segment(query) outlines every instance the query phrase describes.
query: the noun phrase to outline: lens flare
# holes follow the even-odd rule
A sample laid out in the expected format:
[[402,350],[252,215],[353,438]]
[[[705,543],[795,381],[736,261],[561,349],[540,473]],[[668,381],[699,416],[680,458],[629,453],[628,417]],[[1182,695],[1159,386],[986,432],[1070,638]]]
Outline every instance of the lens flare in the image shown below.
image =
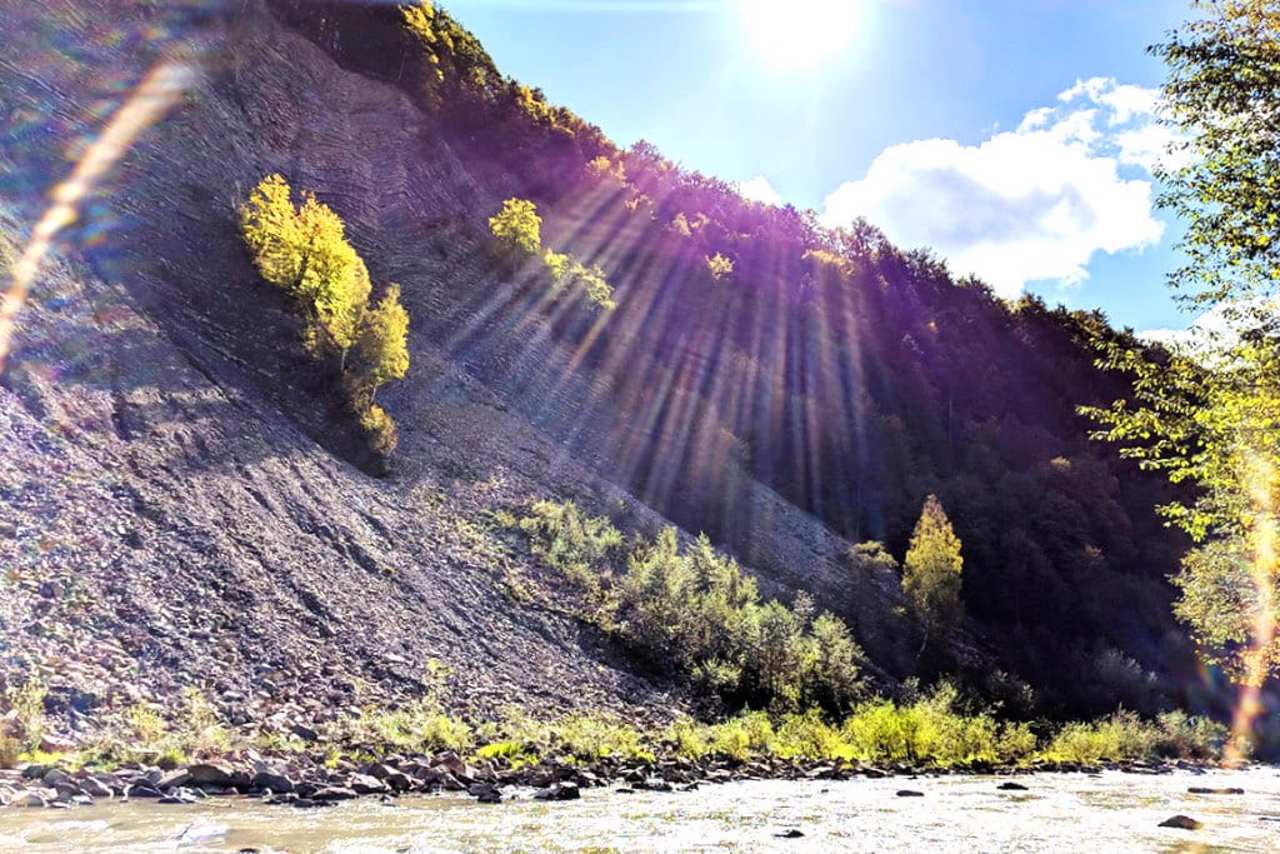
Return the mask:
[[1245,659],[1245,677],[1233,716],[1231,737],[1224,755],[1225,761],[1230,764],[1238,764],[1249,757],[1254,722],[1264,710],[1262,687],[1267,678],[1272,661],[1276,628],[1274,590],[1277,574],[1277,524],[1274,505],[1275,473],[1270,463],[1259,455],[1251,454],[1249,458],[1249,484],[1253,515],[1251,532],[1253,557],[1251,571],[1258,600],[1257,618],[1252,634],[1252,643]]
[[24,305],[43,261],[59,231],[75,222],[81,205],[97,184],[125,154],[143,132],[166,114],[177,102],[193,81],[195,70],[189,62],[167,60],[159,63],[149,72],[126,102],[114,113],[100,136],[89,145],[68,178],[50,192],[51,204],[34,228],[30,238],[13,267],[10,284],[0,304],[0,374],[4,371],[17,318]]

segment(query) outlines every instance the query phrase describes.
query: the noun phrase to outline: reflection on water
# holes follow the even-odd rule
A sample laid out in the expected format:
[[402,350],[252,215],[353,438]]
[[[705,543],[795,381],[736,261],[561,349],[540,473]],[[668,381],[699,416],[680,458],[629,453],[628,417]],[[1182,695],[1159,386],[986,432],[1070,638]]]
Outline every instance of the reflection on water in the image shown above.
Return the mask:
[[[757,782],[705,787],[689,794],[587,792],[579,802],[549,803],[521,800],[491,807],[463,797],[413,798],[387,805],[366,799],[315,812],[266,806],[245,799],[215,799],[190,807],[150,803],[110,804],[63,812],[9,809],[0,811],[0,851],[237,851],[245,848],[289,852],[658,851],[1055,851],[1087,849],[1090,854],[1118,851],[1280,851],[1280,770],[1263,768],[1201,775],[1050,775],[1022,778],[1029,791],[999,791],[996,778],[974,776],[918,779],[906,785],[925,793],[925,798],[897,798],[903,780],[860,780],[842,783]],[[1204,822],[1199,831],[1158,828],[1158,824],[1178,812]],[[1192,795],[1188,786],[1243,787],[1244,795]],[[779,836],[794,828],[805,835],[796,839]]]

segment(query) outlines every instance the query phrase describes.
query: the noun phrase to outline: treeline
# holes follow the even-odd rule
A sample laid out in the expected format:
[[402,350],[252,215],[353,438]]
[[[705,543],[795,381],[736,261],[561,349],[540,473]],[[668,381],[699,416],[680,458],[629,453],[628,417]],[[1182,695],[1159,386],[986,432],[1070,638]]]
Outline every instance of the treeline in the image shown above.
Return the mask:
[[407,344],[409,315],[400,303],[400,285],[390,284],[376,304],[370,304],[372,285],[365,263],[347,239],[341,217],[304,190],[301,205],[295,205],[290,187],[283,177],[275,173],[261,180],[240,209],[241,233],[263,280],[285,290],[303,321],[303,346],[315,359],[333,363],[338,381],[373,450],[385,456],[397,446],[398,434],[394,420],[375,400],[379,388],[391,380],[404,378],[410,365]]

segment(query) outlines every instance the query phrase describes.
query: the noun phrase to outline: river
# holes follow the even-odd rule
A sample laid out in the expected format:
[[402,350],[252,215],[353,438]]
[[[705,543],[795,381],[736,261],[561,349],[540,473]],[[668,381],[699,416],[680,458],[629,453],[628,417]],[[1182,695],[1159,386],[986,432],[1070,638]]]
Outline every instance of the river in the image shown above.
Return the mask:
[[[103,803],[67,811],[0,809],[0,851],[220,852],[253,849],[263,852],[484,852],[825,851],[1083,851],[1093,854],[1129,851],[1225,852],[1232,851],[1280,852],[1280,769],[1254,768],[1246,770],[1152,776],[1107,772],[1100,775],[1054,774],[1018,778],[1028,791],[999,791],[1000,778],[978,776],[814,782],[742,782],[677,793],[587,791],[579,801],[551,803],[522,799],[486,806],[462,796],[404,798],[390,804],[361,799],[323,810],[297,810],[236,798],[213,798],[192,806],[161,805],[153,802]],[[1181,813],[1203,822],[1199,831],[1160,828],[1160,821]],[[1243,788],[1244,794],[1191,795],[1188,787]],[[898,797],[901,788],[922,792],[924,797]],[[779,836],[794,829],[805,835],[793,838]]]

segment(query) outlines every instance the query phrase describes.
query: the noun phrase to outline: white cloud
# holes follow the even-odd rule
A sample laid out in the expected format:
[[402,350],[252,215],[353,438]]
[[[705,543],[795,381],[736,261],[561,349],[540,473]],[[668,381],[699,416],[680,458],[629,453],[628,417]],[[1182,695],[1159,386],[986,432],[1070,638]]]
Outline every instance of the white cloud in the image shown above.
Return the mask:
[[1082,80],[1058,95],[1058,104],[1029,110],[1016,131],[993,134],[977,145],[964,145],[952,139],[919,140],[887,148],[877,156],[862,179],[845,183],[827,197],[823,219],[827,225],[845,225],[860,215],[882,228],[893,241],[905,246],[930,246],[943,254],[957,273],[978,275],[1006,297],[1016,296],[1029,281],[1052,280],[1071,285],[1087,279],[1089,262],[1097,252],[1114,253],[1144,249],[1161,241],[1165,225],[1154,216],[1150,170],[1171,136],[1156,120],[1157,92],[1105,78]]
[[745,182],[740,182],[737,186],[738,193],[746,199],[763,203],[769,205],[781,205],[783,201],[781,196],[765,176],[758,176]]
[[1274,328],[1276,314],[1280,307],[1280,299],[1268,297],[1260,297],[1221,303],[1200,315],[1185,329],[1154,329],[1137,332],[1138,338],[1161,343],[1168,347],[1204,360],[1211,360],[1223,351],[1239,343],[1241,333],[1251,329]]

